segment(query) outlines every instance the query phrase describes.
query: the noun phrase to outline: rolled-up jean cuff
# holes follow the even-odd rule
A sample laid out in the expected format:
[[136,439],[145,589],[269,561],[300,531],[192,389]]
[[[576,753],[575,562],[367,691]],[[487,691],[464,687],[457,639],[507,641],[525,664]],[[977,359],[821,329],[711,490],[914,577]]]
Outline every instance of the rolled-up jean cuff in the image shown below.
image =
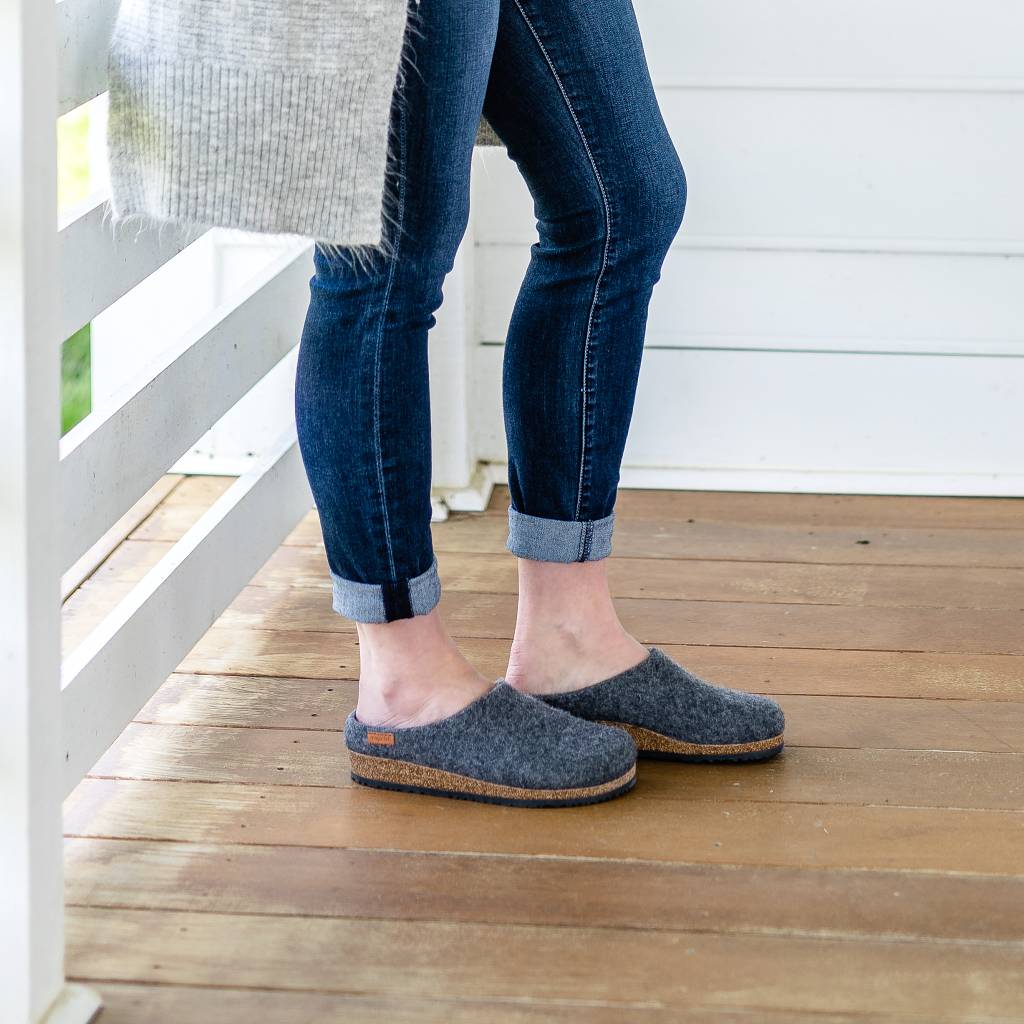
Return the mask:
[[611,554],[614,513],[600,519],[585,521],[570,521],[544,518],[527,515],[509,506],[508,512],[509,524],[507,549],[519,557],[536,560],[559,562],[577,562],[601,559]]
[[419,576],[382,584],[374,584],[351,581],[332,573],[333,595],[333,607],[335,611],[357,622],[370,623],[384,623],[428,613],[440,602],[441,590],[436,556],[430,567]]

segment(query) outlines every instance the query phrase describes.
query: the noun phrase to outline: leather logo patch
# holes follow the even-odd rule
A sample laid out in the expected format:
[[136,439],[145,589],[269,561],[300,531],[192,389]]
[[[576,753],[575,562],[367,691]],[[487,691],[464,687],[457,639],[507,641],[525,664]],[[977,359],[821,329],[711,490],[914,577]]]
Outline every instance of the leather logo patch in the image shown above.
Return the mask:
[[374,745],[393,746],[395,742],[394,734],[387,732],[368,731],[367,736],[367,742]]

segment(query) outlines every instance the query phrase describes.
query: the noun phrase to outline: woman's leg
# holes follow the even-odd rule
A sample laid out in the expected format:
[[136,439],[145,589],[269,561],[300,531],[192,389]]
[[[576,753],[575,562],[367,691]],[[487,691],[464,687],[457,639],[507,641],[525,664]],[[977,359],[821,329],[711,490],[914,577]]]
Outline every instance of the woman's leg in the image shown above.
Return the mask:
[[539,235],[509,326],[503,366],[504,410],[509,454],[509,549],[520,557],[520,604],[508,677],[514,684],[536,692],[572,689],[603,678],[639,662],[648,651],[621,627],[610,597],[606,574],[620,465],[632,411],[643,346],[649,300],[668,249],[681,223],[686,195],[685,176],[655,99],[631,0],[504,0],[485,104],[485,113],[528,183],[534,199]]
[[442,298],[441,283],[452,265],[468,219],[470,165],[497,27],[499,0],[424,3],[408,0],[413,24],[403,58],[404,76],[393,102],[386,221],[391,257],[374,256],[368,268],[344,253],[333,255],[317,247],[309,310],[301,342],[296,387],[296,411],[301,451],[319,513],[333,582],[335,610],[356,620],[360,641],[359,719],[370,724],[411,725],[440,719],[463,707],[491,685],[458,654],[436,612],[440,589],[430,532],[431,455],[427,338]]

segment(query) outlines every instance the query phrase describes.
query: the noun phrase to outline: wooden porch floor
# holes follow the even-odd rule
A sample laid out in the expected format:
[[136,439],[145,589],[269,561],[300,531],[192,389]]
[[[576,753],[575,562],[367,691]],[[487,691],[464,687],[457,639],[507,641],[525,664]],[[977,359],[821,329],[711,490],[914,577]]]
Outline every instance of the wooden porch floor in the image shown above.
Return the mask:
[[[68,974],[101,989],[105,1024],[181,1022],[313,1024],[339,1021],[540,1022],[1010,1021],[1024,1014],[1024,501],[624,491],[620,497],[612,577],[627,628],[717,682],[778,696],[788,716],[787,751],[768,765],[696,766],[643,763],[635,792],[603,806],[533,812],[353,788],[339,729],[354,700],[358,658],[353,627],[331,612],[316,519],[303,522],[67,802]],[[485,515],[458,515],[435,527],[447,619],[466,654],[495,678],[503,672],[514,620],[515,562],[504,550],[506,491],[499,490]],[[178,482],[65,606],[66,641],[72,645],[211,503],[227,481],[190,477]]]

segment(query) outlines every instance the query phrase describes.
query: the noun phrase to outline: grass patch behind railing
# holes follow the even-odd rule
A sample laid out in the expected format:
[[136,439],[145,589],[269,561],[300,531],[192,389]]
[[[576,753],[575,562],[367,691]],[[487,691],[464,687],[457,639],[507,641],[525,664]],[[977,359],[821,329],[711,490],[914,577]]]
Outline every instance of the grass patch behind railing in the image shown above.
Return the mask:
[[[90,117],[88,104],[77,109],[58,119],[57,125],[58,179],[58,208],[65,209],[83,201],[90,193],[89,140]],[[61,373],[62,433],[66,433],[91,412],[91,347],[90,326],[86,325],[65,341],[62,347]]]
[[62,348],[61,371],[61,381],[62,433],[66,433],[91,412],[91,326],[86,325],[65,342]]

